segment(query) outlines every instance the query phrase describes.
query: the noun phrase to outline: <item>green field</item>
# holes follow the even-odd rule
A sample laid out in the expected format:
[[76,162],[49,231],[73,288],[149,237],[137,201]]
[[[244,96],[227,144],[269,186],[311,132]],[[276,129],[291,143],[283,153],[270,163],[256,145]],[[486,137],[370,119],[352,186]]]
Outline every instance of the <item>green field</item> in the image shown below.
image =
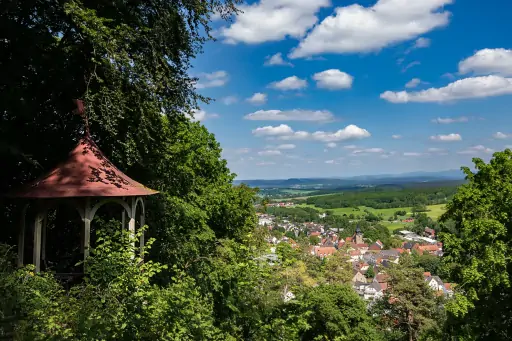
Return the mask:
[[[384,219],[387,220],[394,215],[395,212],[399,210],[403,210],[407,211],[409,217],[411,214],[412,216],[411,207],[397,208],[380,209],[376,209],[368,207],[360,206],[358,211],[351,207],[343,208],[339,208],[331,209],[335,214],[340,215],[347,215],[354,214],[355,216],[360,215],[365,215],[365,209],[377,215],[382,214]],[[430,205],[426,207],[430,210],[425,212],[429,217],[433,219],[437,219],[444,213],[445,209],[445,204],[439,205]],[[307,204],[302,204],[297,207],[308,207],[316,209],[320,211],[324,211],[326,210]]]

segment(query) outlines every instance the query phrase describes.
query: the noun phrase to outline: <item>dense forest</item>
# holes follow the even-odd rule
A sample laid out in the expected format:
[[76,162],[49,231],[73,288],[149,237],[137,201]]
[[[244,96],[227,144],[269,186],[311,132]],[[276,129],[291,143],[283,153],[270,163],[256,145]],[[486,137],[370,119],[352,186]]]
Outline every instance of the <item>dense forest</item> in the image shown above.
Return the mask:
[[316,196],[307,198],[305,203],[314,205],[319,208],[328,209],[347,207],[355,207],[362,206],[371,207],[377,209],[388,208],[411,207],[419,207],[427,205],[440,204],[446,203],[455,193],[458,187],[443,187],[404,189],[398,188],[394,190],[388,188],[370,189],[362,191],[348,191],[340,193],[322,196]]
[[[0,338],[18,340],[328,340],[372,341],[379,340],[508,340],[512,334],[511,262],[512,238],[511,208],[512,186],[512,151],[497,152],[489,164],[475,158],[476,174],[464,168],[468,183],[456,189],[441,191],[398,191],[393,198],[377,192],[352,193],[362,205],[410,206],[449,200],[444,218],[453,220],[453,231],[441,234],[445,254],[441,266],[453,282],[458,284],[455,298],[443,303],[425,284],[419,262],[407,256],[387,273],[392,284],[385,297],[370,308],[349,286],[347,261],[339,255],[323,260],[284,244],[277,249],[278,262],[265,261],[267,230],[257,227],[254,207],[256,191],[243,185],[236,187],[215,137],[202,125],[189,119],[202,102],[211,100],[198,94],[189,73],[192,60],[212,37],[211,18],[220,15],[224,20],[237,13],[238,0],[110,0],[44,0],[22,1],[0,1],[0,157],[0,192],[6,193],[40,176],[62,161],[84,134],[84,121],[75,114],[72,99],[81,98],[85,104],[91,136],[108,158],[128,175],[161,193],[147,200],[147,241],[144,262],[134,250],[134,236],[121,229],[120,217],[103,210],[93,222],[94,246],[84,265],[84,277],[65,285],[55,278],[52,264],[39,274],[32,265],[17,268],[14,253],[22,203],[3,197],[0,208]],[[77,213],[61,208],[48,217],[47,253],[53,265],[80,253]],[[345,193],[321,204],[342,208]]]

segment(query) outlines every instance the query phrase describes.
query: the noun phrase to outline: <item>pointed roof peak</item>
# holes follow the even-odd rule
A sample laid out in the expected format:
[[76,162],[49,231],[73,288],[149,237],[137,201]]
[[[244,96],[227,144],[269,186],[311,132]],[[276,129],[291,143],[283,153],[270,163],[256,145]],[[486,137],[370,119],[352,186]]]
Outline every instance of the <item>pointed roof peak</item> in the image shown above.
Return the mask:
[[29,198],[52,198],[75,197],[112,197],[135,196],[146,196],[155,194],[159,192],[148,188],[127,176],[108,160],[98,147],[86,130],[86,132],[77,145],[69,154],[65,161],[18,192],[10,197]]

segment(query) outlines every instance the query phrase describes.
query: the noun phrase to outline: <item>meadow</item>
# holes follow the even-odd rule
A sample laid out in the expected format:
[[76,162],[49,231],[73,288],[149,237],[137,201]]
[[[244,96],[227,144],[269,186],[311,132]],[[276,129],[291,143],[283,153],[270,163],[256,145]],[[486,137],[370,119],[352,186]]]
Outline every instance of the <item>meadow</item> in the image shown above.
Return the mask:
[[[367,210],[377,215],[383,214],[383,219],[387,221],[391,217],[393,217],[395,212],[401,210],[405,210],[407,213],[407,217],[412,216],[412,207],[394,208],[378,209],[370,208],[372,207],[359,206],[358,209],[352,207],[348,207],[340,208],[330,209],[334,214],[339,215],[347,215],[354,214],[354,216],[363,215],[365,210]],[[428,212],[424,212],[428,216],[433,219],[437,219],[445,212],[445,207],[444,203],[439,205],[427,205]],[[299,207],[309,207],[323,212],[325,209],[320,208],[313,205],[307,204],[296,205]],[[403,219],[404,217],[400,217]]]

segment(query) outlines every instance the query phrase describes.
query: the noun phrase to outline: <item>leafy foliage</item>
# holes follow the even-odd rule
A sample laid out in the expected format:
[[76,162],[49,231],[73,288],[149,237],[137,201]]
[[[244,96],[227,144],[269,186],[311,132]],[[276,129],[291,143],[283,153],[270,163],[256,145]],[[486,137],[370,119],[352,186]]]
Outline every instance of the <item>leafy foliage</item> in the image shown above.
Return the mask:
[[445,268],[451,275],[451,279],[458,284],[457,288],[456,299],[447,306],[452,318],[449,329],[460,336],[469,339],[484,340],[482,339],[507,340],[512,332],[512,300],[510,286],[512,267],[511,257],[512,227],[510,218],[512,187],[512,151],[496,152],[488,164],[480,159],[474,159],[476,174],[468,168],[462,168],[469,182],[461,187],[447,207],[447,212],[443,215],[442,220],[452,219],[456,225],[452,231],[441,234],[444,245],[445,256],[443,260]]

